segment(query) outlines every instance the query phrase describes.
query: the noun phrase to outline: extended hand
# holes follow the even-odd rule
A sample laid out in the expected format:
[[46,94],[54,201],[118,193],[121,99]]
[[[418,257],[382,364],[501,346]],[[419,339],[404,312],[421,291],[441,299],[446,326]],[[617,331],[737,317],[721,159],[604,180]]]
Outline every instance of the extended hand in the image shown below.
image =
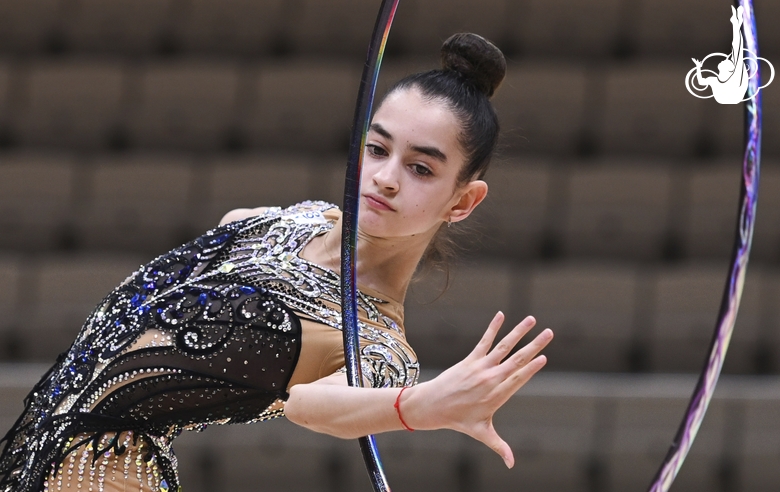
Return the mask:
[[414,391],[404,395],[401,404],[404,409],[404,415],[410,426],[416,429],[431,429],[448,428],[464,433],[482,442],[499,454],[510,469],[514,464],[514,458],[510,447],[495,431],[492,421],[494,413],[537,372],[546,364],[546,357],[538,354],[552,339],[553,333],[548,328],[539,334],[535,339],[512,355],[507,357],[523,336],[531,330],[537,321],[529,316],[520,323],[491,350],[492,345],[504,319],[503,313],[498,312],[474,350],[462,361],[444,372],[435,379],[417,386]]
[[694,58],[692,58],[693,61],[697,67],[701,67],[702,63],[702,62]]

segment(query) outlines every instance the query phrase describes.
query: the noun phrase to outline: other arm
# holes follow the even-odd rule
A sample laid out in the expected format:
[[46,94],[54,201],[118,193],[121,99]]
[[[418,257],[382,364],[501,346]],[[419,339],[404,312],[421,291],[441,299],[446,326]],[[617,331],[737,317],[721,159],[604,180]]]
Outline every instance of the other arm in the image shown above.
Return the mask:
[[[401,397],[400,408],[405,421],[411,428],[423,430],[450,429],[464,433],[482,442],[499,454],[509,468],[515,462],[511,449],[497,434],[492,423],[493,414],[547,362],[545,356],[537,354],[552,340],[552,331],[548,329],[539,334],[535,339],[512,355],[507,357],[520,340],[536,323],[531,316],[519,324],[491,350],[491,347],[505,316],[499,312],[494,318],[481,340],[469,356],[434,379],[410,388]],[[313,383],[295,385],[290,390],[290,396],[285,406],[285,413],[290,421],[313,430],[344,438],[354,438],[370,434],[404,429],[393,405],[400,392],[398,388],[377,389],[348,387],[344,374],[336,374]]]

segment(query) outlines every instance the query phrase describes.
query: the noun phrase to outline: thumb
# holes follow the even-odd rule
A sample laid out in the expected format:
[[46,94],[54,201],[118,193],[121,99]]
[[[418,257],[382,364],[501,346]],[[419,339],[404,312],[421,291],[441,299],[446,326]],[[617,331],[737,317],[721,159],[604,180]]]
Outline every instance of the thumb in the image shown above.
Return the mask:
[[488,426],[484,428],[484,431],[478,435],[472,436],[487,446],[499,455],[504,461],[507,467],[508,468],[512,468],[515,462],[512,450],[508,444],[498,435],[493,426],[491,421]]

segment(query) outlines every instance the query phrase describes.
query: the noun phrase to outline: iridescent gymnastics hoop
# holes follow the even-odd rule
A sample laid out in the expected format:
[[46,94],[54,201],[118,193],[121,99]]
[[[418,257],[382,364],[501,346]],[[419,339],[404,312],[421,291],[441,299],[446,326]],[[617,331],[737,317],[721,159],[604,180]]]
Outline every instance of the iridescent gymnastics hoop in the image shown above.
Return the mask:
[[[745,104],[745,144],[737,226],[729,272],[708,356],[684,416],[667,455],[649,488],[649,492],[665,492],[669,490],[689,451],[700,427],[716,386],[733,331],[743,289],[752,241],[760,175],[761,117],[760,69],[751,79],[748,88],[748,100]],[[341,271],[343,340],[348,379],[350,386],[362,386],[358,339],[356,280],[357,229],[362,159],[379,71],[387,40],[399,0],[383,0],[373,32],[360,85],[352,132],[346,175],[342,237]],[[373,435],[360,438],[360,445],[373,488],[377,492],[390,491]],[[742,33],[745,39],[745,47],[755,54],[759,54],[752,0],[736,0],[735,4],[744,7]]]
[[[341,253],[342,331],[348,382],[350,386],[363,386],[363,381],[360,364],[358,333],[356,266],[357,248],[357,230],[360,193],[360,180],[365,144],[381,62],[390,28],[392,24],[399,0],[383,0],[373,31],[359,88],[351,135],[345,183]],[[377,492],[389,492],[390,488],[385,475],[374,437],[369,435],[359,439],[360,447],[373,488]]]
[[[685,414],[667,455],[649,488],[651,492],[668,492],[690,449],[703,420],[717,383],[733,331],[743,289],[752,241],[757,204],[760,173],[761,119],[760,67],[756,68],[756,76],[750,79],[747,94],[749,98],[745,103],[745,146],[742,165],[743,169],[736,232],[729,273],[708,355]],[[751,0],[737,0],[734,5],[744,7],[742,31],[746,48],[758,56],[758,45],[754,12]]]

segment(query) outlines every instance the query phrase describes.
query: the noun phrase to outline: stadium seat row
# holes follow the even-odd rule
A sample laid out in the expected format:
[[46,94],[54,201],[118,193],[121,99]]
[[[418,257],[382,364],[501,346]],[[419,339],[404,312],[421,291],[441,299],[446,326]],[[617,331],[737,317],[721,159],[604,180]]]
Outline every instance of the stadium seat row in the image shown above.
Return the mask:
[[[472,349],[498,309],[507,313],[507,326],[519,322],[524,315],[533,314],[539,322],[538,328],[552,327],[557,337],[548,351],[550,370],[696,372],[703,362],[724,287],[727,269],[725,263],[685,263],[671,266],[641,267],[618,263],[567,262],[523,267],[504,262],[482,262],[453,267],[451,286],[445,292],[443,276],[432,273],[413,283],[406,299],[406,324],[409,338],[425,367],[442,368],[456,363]],[[140,265],[152,258],[136,255],[91,255],[57,255],[36,258],[6,255],[0,258],[0,287],[0,330],[5,359],[48,360],[67,348],[93,306]],[[772,372],[780,368],[780,276],[776,270],[757,264],[750,270],[738,321],[726,365],[727,371],[738,373]]]
[[[694,384],[693,378],[634,378],[557,375],[548,378],[544,373],[511,399],[494,420],[497,431],[513,449],[517,465],[508,471],[496,453],[463,435],[446,431],[383,434],[376,437],[390,485],[403,491],[456,490],[468,492],[515,491],[519,487],[536,491],[583,492],[595,490],[640,490],[647,487],[667,451]],[[268,490],[299,490],[304,491],[361,490],[369,486],[356,443],[313,434],[284,421],[261,424],[246,429],[210,428],[205,435],[184,434],[175,445],[182,467],[182,481],[196,492],[216,490],[251,491],[247,484],[269,484]],[[720,490],[725,481],[733,491],[773,491],[780,477],[772,460],[780,451],[780,434],[776,431],[777,385],[767,382],[747,389],[725,377],[722,385],[731,389],[713,401],[701,430],[672,490]]]
[[[140,64],[91,58],[63,58],[23,63],[0,60],[0,144],[90,149],[131,147],[212,150],[243,148],[337,150],[346,149],[361,64],[337,61],[307,60],[273,61],[255,65],[197,59],[175,59]],[[508,152],[544,152],[556,154],[635,154],[677,156],[737,154],[742,150],[742,107],[697,99],[685,90],[684,78],[690,67],[677,62],[649,62],[590,66],[582,63],[512,62],[505,80],[494,101],[502,124],[504,147]],[[780,155],[780,90],[764,91],[764,153]],[[418,60],[388,61],[381,77],[380,91],[405,74],[436,67]]]
[[[160,253],[215,226],[228,210],[259,206],[286,206],[311,198],[341,204],[346,159],[333,154],[256,154],[204,156],[164,153],[100,154],[87,158],[55,153],[9,152],[0,154],[0,248],[8,250],[100,249]],[[647,259],[704,258],[725,258],[730,252],[735,229],[741,165],[739,158],[705,161],[678,161],[674,163],[642,159],[609,159],[597,161],[553,161],[519,157],[495,162],[486,177],[490,189],[488,198],[471,219],[451,229],[458,241],[476,253],[519,259],[551,257]],[[753,249],[754,258],[769,262],[780,260],[780,165],[767,159],[762,173],[761,198]]]
[[[513,449],[517,465],[508,471],[498,456],[478,442],[451,431],[385,433],[376,437],[390,485],[401,491],[422,492],[447,489],[468,492],[514,491],[518,489],[581,492],[596,490],[640,490],[647,487],[667,451],[695,382],[694,377],[610,375],[554,374],[542,372],[500,410],[493,421],[498,432]],[[174,441],[183,486],[194,492],[249,492],[262,483],[263,490],[314,492],[365,490],[369,485],[357,443],[310,432],[282,419],[248,426],[213,426],[202,433],[186,432]],[[729,490],[737,492],[768,492],[776,490],[780,475],[776,462],[780,447],[776,416],[780,398],[776,377],[746,383],[743,378],[724,376],[696,439],[672,490]],[[21,400],[46,368],[4,365],[0,390],[0,429],[8,429],[22,409]]]
[[[535,333],[548,326],[555,331],[555,339],[547,351],[550,370],[607,371],[697,372],[704,362],[726,280],[727,262],[698,262],[656,266],[598,262],[567,262],[521,266],[498,262],[481,261],[453,269],[450,288],[444,292],[444,274],[426,276],[410,288],[405,306],[408,339],[417,350],[424,365],[446,368],[467,356],[498,309],[506,312],[508,329],[530,313],[539,321]],[[737,324],[726,363],[726,371],[737,373],[772,371],[780,351],[780,295],[777,272],[763,265],[754,265],[748,276]]]
[[[324,2],[317,0],[115,0],[108,2],[97,0],[3,0],[0,4],[0,52],[16,53],[71,50],[93,52],[116,52],[129,55],[183,50],[189,52],[256,55],[289,52],[363,56],[379,5],[379,1],[335,0]],[[436,52],[442,40],[454,32],[469,31],[476,32],[496,41],[506,50],[534,55],[605,56],[635,52],[644,55],[677,55],[702,57],[711,52],[726,50],[731,35],[729,1],[687,0],[681,3],[670,0],[529,0],[522,2],[507,0],[405,0],[400,6],[391,37],[391,49],[422,53]],[[765,53],[780,53],[780,39],[767,19],[776,18],[780,12],[773,0],[758,0],[759,37]]]

